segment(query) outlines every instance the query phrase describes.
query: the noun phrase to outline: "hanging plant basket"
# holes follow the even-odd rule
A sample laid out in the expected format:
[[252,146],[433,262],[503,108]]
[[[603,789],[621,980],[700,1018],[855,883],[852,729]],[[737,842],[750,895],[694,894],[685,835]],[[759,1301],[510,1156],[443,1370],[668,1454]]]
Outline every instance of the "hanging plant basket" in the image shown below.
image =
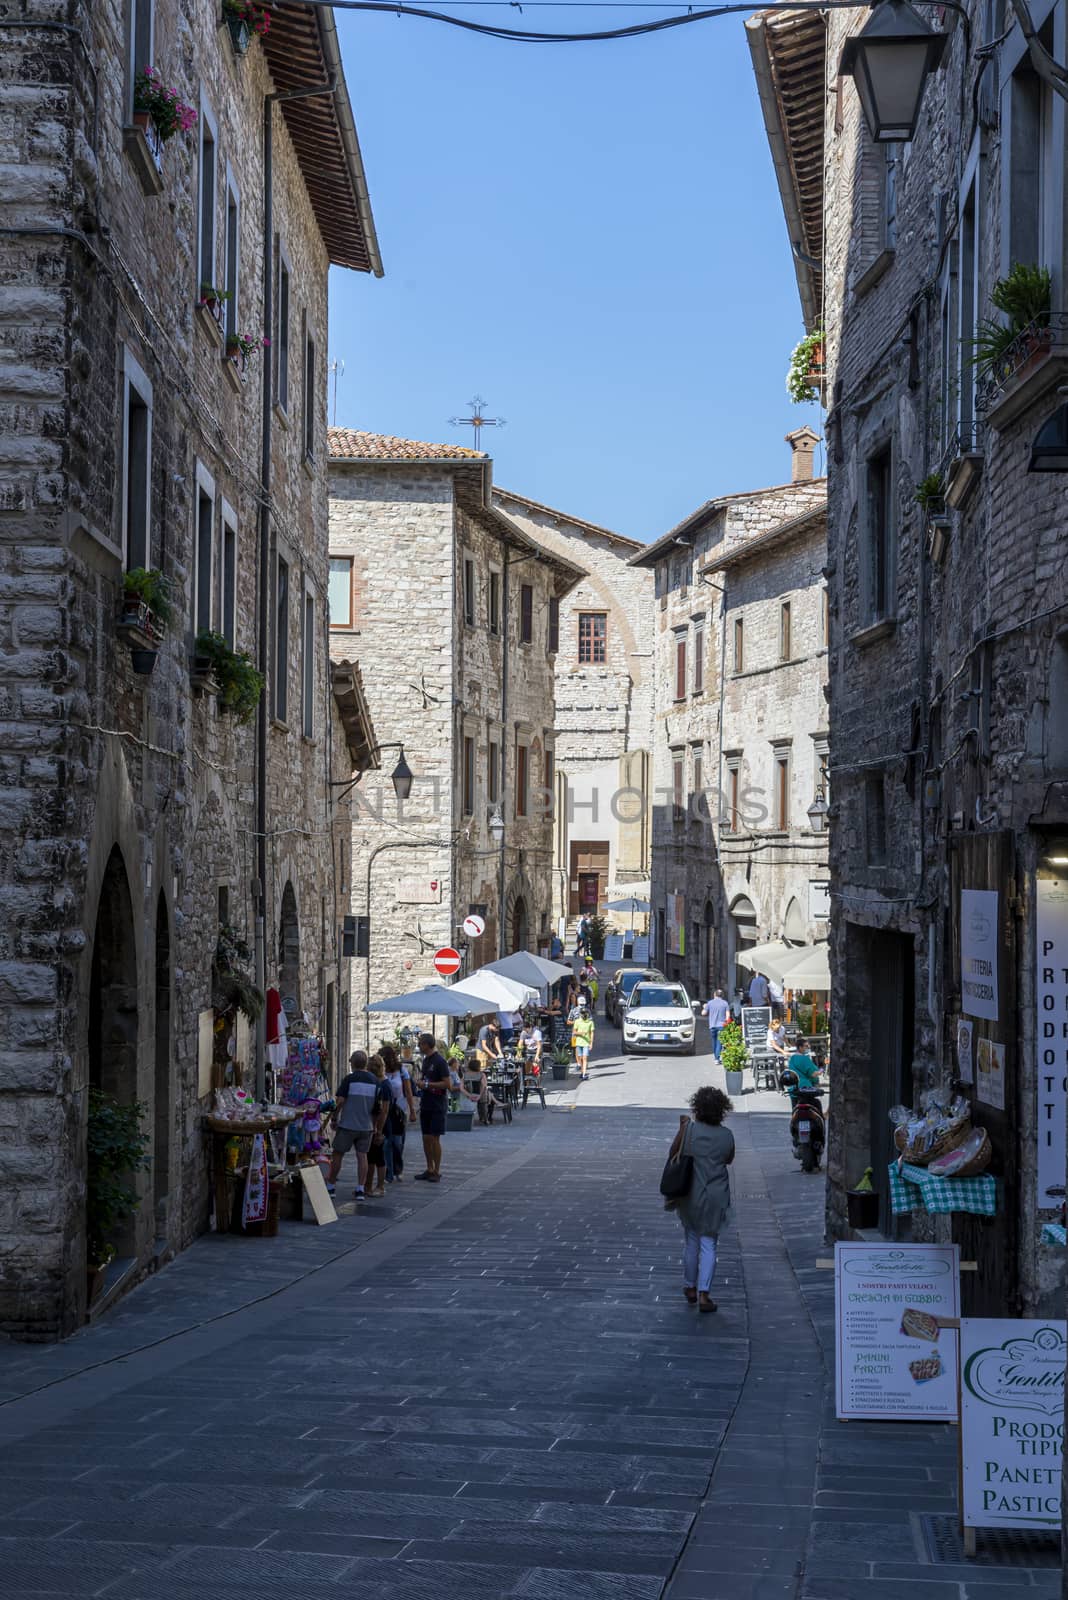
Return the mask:
[[153,672],[159,653],[158,648],[146,648],[136,647],[131,649],[131,664],[135,675],[148,676]]

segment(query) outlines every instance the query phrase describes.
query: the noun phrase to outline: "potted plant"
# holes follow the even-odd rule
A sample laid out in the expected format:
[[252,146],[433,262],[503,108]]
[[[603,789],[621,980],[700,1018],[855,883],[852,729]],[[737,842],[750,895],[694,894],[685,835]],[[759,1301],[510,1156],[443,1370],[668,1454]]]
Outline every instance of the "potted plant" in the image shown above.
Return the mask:
[[269,8],[252,0],[223,0],[222,15],[229,32],[235,53],[241,57],[248,51],[253,34],[263,37],[268,33],[270,26]]
[[223,636],[210,630],[202,630],[196,636],[191,676],[194,686],[217,693],[222,707],[242,724],[247,724],[255,713],[265,682],[264,675],[254,667],[247,653],[234,651]]
[[798,344],[792,353],[786,381],[787,392],[794,403],[806,403],[818,398],[824,375],[824,352],[825,336],[821,327],[806,335]]
[[928,517],[941,514],[945,512],[944,486],[941,474],[937,472],[931,472],[915,488],[914,499]]
[[595,960],[603,960],[606,940],[609,932],[608,926],[603,916],[599,913],[595,913],[588,920],[588,931],[591,957]]
[[162,170],[162,145],[177,133],[186,133],[193,128],[197,120],[197,111],[182,101],[175,90],[164,85],[157,70],[149,65],[134,77],[133,117],[135,126],[141,129],[156,167]]
[[720,1060],[726,1076],[726,1089],[729,1096],[742,1093],[743,1072],[749,1062],[749,1052],[740,1025],[736,1022],[730,1021],[721,1028],[719,1039],[721,1053]]
[[[1050,344],[1051,280],[1048,269],[1014,262],[1007,276],[994,283],[990,299],[1006,320],[986,318],[980,321],[973,343],[976,378],[995,384],[1002,382],[1011,376],[1021,376]],[[1011,371],[1003,371],[1010,348],[1016,346],[1018,358]]]
[[147,1108],[139,1103],[124,1105],[98,1089],[89,1089],[86,1158],[86,1249],[87,1305],[91,1305],[102,1287],[105,1273],[116,1252],[113,1235],[119,1225],[136,1211],[140,1199],[127,1180],[150,1165],[146,1152],[150,1140],[140,1127]]
[[254,1024],[263,1012],[265,1001],[262,991],[257,988],[248,969],[254,957],[245,939],[228,924],[221,924],[212,965],[212,1004],[217,1013],[239,1010]]
[[227,335],[224,359],[232,363],[243,379],[245,375],[249,358],[256,350],[269,346],[270,342],[269,338],[256,336],[246,333],[232,333]]
[[572,1052],[569,1046],[563,1045],[557,1045],[551,1050],[550,1057],[553,1080],[559,1082],[566,1081],[572,1064]]
[[218,288],[207,281],[203,281],[200,285],[197,308],[206,311],[220,327],[222,323],[224,305],[231,297],[229,292]]
[[161,638],[173,614],[168,581],[158,569],[134,568],[125,573],[116,633],[130,646],[132,666],[135,672],[144,675],[151,673],[157,659]]

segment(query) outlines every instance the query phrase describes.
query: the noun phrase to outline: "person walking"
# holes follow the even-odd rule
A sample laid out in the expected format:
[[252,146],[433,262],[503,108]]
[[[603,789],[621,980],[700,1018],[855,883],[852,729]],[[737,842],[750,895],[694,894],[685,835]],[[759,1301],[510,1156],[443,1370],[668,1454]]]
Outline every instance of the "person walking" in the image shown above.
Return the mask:
[[749,1006],[754,1007],[767,1007],[770,1003],[770,992],[767,978],[757,970],[752,977],[749,992]]
[[418,1044],[422,1060],[422,1092],[420,1106],[420,1123],[426,1168],[424,1172],[416,1175],[417,1180],[439,1183],[442,1157],[441,1140],[445,1132],[449,1090],[451,1085],[451,1075],[448,1063],[437,1047],[437,1043],[433,1035],[425,1033],[419,1036]]
[[577,1016],[572,1024],[572,1042],[581,1082],[585,1082],[588,1078],[589,1058],[594,1038],[595,1026],[593,1019],[585,1002],[580,1001]]
[[357,1184],[354,1195],[357,1201],[364,1200],[372,1133],[382,1131],[389,1100],[389,1088],[368,1069],[368,1057],[365,1051],[357,1050],[350,1055],[350,1071],[338,1085],[335,1109],[330,1120],[335,1129],[327,1184],[328,1192],[333,1193],[345,1154],[355,1148],[357,1162]]
[[393,1102],[392,1091],[386,1080],[386,1067],[382,1056],[377,1053],[369,1057],[367,1069],[385,1091],[388,1097],[384,1104],[380,1121],[377,1117],[372,1132],[367,1159],[368,1165],[366,1198],[380,1197],[385,1195],[386,1164],[385,1144]]
[[388,1184],[402,1181],[407,1122],[415,1123],[417,1116],[409,1067],[398,1057],[395,1047],[384,1043],[379,1052],[386,1066],[386,1080],[392,1093],[392,1103],[387,1114],[384,1132],[384,1149],[386,1165],[386,1180]]
[[717,988],[712,998],[706,1003],[705,1014],[709,1025],[711,1048],[715,1059],[719,1061],[721,1057],[720,1032],[730,1016],[730,1009],[722,990]]
[[688,1155],[693,1159],[693,1178],[688,1192],[674,1205],[684,1230],[683,1279],[685,1299],[704,1313],[716,1312],[717,1304],[710,1298],[717,1258],[718,1236],[728,1216],[731,1198],[728,1169],[735,1155],[735,1142],[731,1131],[722,1125],[725,1117],[732,1109],[732,1102],[722,1090],[708,1086],[697,1089],[691,1100],[692,1119],[683,1116],[670,1152],[671,1156]]
[[576,939],[575,956],[589,955],[589,919],[584,912],[580,917],[576,931]]

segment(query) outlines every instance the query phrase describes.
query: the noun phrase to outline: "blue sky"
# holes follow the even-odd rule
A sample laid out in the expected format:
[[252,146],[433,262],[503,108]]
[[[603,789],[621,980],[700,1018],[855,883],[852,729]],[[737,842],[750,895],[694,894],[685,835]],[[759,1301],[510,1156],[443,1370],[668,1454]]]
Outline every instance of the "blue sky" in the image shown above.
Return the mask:
[[[448,425],[477,392],[508,426],[484,432],[498,484],[644,541],[657,536],[708,497],[788,479],[787,430],[816,419],[815,407],[791,405],[783,387],[790,350],[804,332],[782,216],[740,16],[713,20],[632,41],[538,46],[497,41],[414,18],[340,11],[336,15],[386,272],[382,281],[340,270],[332,274],[330,355],[346,363],[338,388],[337,423],[421,439],[469,442],[469,432]],[[520,24],[543,31],[613,27],[666,11],[525,6]],[[465,16],[519,25],[520,12],[507,5],[457,9]]]

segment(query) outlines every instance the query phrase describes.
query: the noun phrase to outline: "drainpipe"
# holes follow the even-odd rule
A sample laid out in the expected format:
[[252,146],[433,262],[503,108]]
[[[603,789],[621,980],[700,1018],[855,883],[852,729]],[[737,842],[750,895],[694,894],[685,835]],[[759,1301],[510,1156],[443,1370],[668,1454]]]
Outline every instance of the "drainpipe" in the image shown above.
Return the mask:
[[[262,993],[266,993],[267,811],[268,695],[271,685],[269,667],[269,613],[270,591],[272,405],[273,358],[262,362],[262,382],[257,657],[264,680],[257,716],[256,809],[257,858],[256,862],[254,938],[256,982]],[[264,97],[262,134],[264,191],[263,254],[262,260],[264,329],[269,338],[273,323],[273,109],[275,102],[334,94],[335,79],[327,84],[306,89],[270,93]],[[255,1088],[257,1099],[264,1098],[266,1079],[266,1009],[256,1025]]]
[[509,584],[510,550],[505,544],[503,556],[502,595],[501,741],[499,768],[499,809],[506,826],[501,836],[498,884],[498,958],[503,959],[506,953],[505,915],[507,811],[507,768],[506,753],[509,741],[508,718],[509,625]]

